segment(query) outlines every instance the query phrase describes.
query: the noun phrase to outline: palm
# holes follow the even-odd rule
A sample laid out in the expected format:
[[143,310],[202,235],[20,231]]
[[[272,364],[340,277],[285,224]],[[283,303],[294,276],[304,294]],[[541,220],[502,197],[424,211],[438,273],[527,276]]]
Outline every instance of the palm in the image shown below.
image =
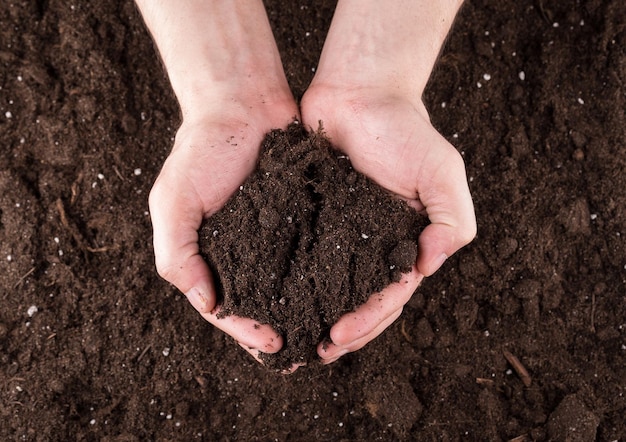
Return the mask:
[[186,200],[187,206],[198,212],[195,219],[200,222],[203,216],[209,216],[222,208],[228,199],[243,182],[255,167],[261,141],[264,133],[254,133],[251,126],[239,122],[232,124],[206,124],[190,127],[182,126],[178,133],[172,153],[165,163],[157,184],[162,180],[166,180],[178,197]]
[[416,103],[402,97],[379,94],[377,90],[339,92],[321,87],[309,89],[304,99],[302,111],[304,122],[315,128],[320,120],[332,143],[347,154],[355,168],[371,178],[383,187],[407,201],[412,206],[428,215],[431,223],[420,236],[420,255],[413,269],[400,284],[392,284],[378,296],[372,298],[355,312],[341,318],[331,330],[332,345],[319,348],[320,356],[330,362],[344,351],[355,351],[377,336],[400,315],[402,309],[423,277],[432,274],[442,264],[440,256],[449,256],[473,237],[475,225],[472,203],[467,186],[463,162],[459,154],[431,125],[426,110],[421,102]]

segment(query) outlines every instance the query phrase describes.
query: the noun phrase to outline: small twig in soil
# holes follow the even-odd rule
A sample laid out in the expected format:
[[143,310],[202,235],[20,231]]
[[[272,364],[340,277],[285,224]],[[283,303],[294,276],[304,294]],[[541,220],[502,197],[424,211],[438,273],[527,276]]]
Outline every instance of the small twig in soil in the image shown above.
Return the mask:
[[121,181],[125,181],[124,177],[122,175],[119,171],[116,166],[113,166],[113,169],[116,174],[121,180]]
[[78,229],[74,224],[70,224],[63,202],[60,197],[56,201],[56,206],[59,213],[60,219],[63,226],[69,231],[76,242],[80,249],[87,250],[88,246],[86,246],[85,241],[81,234],[79,233]]
[[27,379],[24,378],[18,377],[12,377],[7,381],[8,383],[15,382],[23,382]]
[[303,325],[301,325],[292,330],[292,334],[293,332],[294,334],[298,331],[303,328]]
[[205,377],[201,376],[195,376],[195,379],[201,388],[205,388],[207,385],[207,380]]
[[503,354],[506,359],[520,378],[522,381],[525,387],[530,387],[532,380],[528,372],[521,362],[520,362],[518,358],[508,351],[504,349]]
[[523,435],[519,436],[511,439],[510,438],[508,442],[525,442],[530,441],[529,437],[526,435]]
[[406,320],[402,320],[401,325],[401,333],[403,336],[407,341],[408,342],[412,344],[412,340],[407,332],[405,327],[406,325]]
[[596,297],[594,292],[592,292],[592,302],[591,309],[590,328],[592,333],[596,333],[595,324],[596,302]]
[[71,188],[71,192],[70,205],[74,205],[78,197],[79,191],[79,185],[82,180],[83,176],[83,172],[81,171],[78,175],[75,181],[72,183]]
[[539,0],[538,3],[537,7],[541,16],[546,23],[550,23],[551,19],[551,15],[545,8],[543,4],[543,0]]
[[60,216],[61,222],[63,226],[69,229],[69,224],[65,210],[62,200],[59,197],[56,201],[56,206]]
[[87,242],[75,224],[71,224],[67,216],[63,202],[60,197],[56,201],[56,206],[59,213],[60,219],[63,226],[69,231],[76,242],[80,249],[85,250],[92,253],[101,253],[106,252],[110,250],[116,250],[119,246],[107,247],[92,247],[86,244]]
[[152,345],[148,345],[138,356],[136,360],[138,362],[142,359],[145,354],[150,350],[151,346]]
[[492,386],[496,383],[493,380],[485,378],[476,378],[476,383],[480,385],[483,385]]
[[36,268],[34,267],[32,268],[18,280],[14,286],[14,289],[18,287],[24,280],[34,272]]
[[119,248],[116,244],[116,246],[110,247],[106,246],[97,248],[88,247],[86,248],[89,252],[94,253],[102,253],[107,252],[111,250],[116,250]]

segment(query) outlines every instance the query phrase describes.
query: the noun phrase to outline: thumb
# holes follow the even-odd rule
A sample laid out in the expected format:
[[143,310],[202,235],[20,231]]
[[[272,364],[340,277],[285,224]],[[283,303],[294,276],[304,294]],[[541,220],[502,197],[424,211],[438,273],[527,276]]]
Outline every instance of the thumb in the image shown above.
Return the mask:
[[446,259],[475,238],[477,228],[473,204],[467,182],[463,160],[458,152],[453,151],[453,155],[449,155],[444,168],[437,168],[437,172],[430,179],[431,185],[424,191],[420,193],[421,201],[431,222],[421,233],[419,239],[419,254],[417,262],[418,271],[426,276],[430,276],[439,269]]
[[153,227],[153,239],[156,269],[160,276],[175,286],[186,295],[193,306],[201,313],[208,313],[214,309],[216,302],[216,295],[209,268],[199,253],[198,230],[202,221],[203,213],[201,206],[197,199],[185,191],[176,191],[175,186],[171,187],[164,183],[166,179],[157,179],[148,199]]
[[420,272],[425,276],[430,276],[438,270],[443,265],[447,258],[453,254],[459,249],[471,241],[471,240],[459,242],[457,238],[457,231],[451,226],[440,224],[429,224],[422,232],[419,239],[419,254],[417,262],[417,266]]

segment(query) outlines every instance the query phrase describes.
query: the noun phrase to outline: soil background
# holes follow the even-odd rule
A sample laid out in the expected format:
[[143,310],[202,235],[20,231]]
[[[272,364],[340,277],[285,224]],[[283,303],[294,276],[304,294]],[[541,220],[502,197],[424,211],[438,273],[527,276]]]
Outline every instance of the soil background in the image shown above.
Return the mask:
[[[15,1],[0,3],[0,439],[35,441],[97,440],[112,441],[461,440],[624,440],[626,436],[626,247],[626,145],[626,3],[619,0],[596,0],[556,2],[468,1],[463,7],[424,97],[435,125],[464,154],[478,218],[478,237],[421,286],[398,321],[368,346],[328,367],[307,367],[290,376],[277,375],[258,365],[230,339],[203,321],[180,293],[158,278],[154,269],[147,196],[180,123],[177,106],[149,36],[132,1],[99,2]],[[300,98],[312,76],[334,8],[333,1],[266,1],[293,93]],[[527,369],[533,382],[527,387],[504,357],[505,350],[516,356]]]

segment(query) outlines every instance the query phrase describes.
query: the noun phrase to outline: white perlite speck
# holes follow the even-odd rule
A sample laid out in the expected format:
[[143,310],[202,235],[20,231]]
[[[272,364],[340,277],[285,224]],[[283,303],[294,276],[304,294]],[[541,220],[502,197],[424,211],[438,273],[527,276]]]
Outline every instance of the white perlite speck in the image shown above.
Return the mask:
[[32,305],[28,308],[27,313],[27,314],[29,317],[33,317],[35,313],[39,312],[37,306],[33,305]]

